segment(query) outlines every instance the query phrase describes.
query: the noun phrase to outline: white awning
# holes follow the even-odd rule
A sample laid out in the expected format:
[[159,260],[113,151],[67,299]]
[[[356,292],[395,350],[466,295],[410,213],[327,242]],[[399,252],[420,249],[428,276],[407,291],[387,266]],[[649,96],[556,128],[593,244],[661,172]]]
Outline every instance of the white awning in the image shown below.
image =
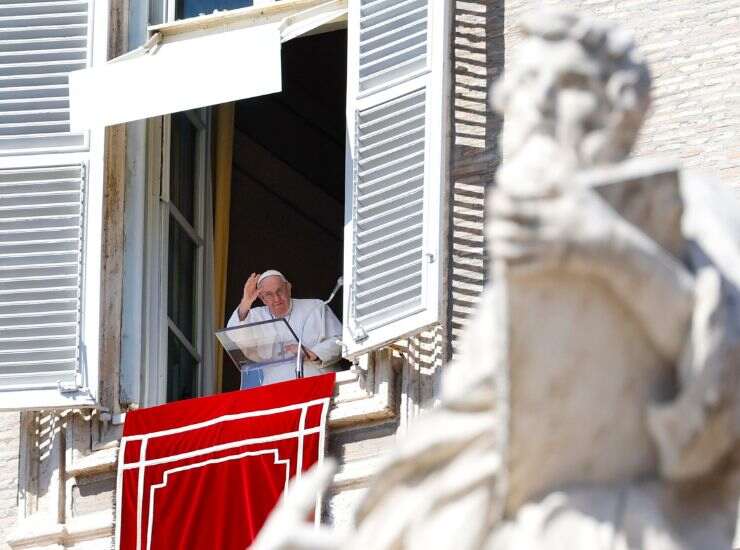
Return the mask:
[[274,93],[281,91],[281,42],[306,34],[346,18],[347,0],[284,0],[271,6],[259,9],[251,7],[181,21],[151,28],[152,36],[146,45],[100,66],[70,73],[70,123],[73,131],[111,125],[206,106]]

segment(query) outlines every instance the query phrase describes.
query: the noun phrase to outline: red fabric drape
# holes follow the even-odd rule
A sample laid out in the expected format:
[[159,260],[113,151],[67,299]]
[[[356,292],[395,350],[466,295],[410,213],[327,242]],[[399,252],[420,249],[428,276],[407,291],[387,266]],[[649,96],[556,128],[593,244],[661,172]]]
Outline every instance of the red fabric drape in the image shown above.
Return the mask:
[[127,413],[119,457],[116,538],[120,550],[152,550],[194,548],[244,549],[251,543],[285,489],[289,479],[313,465],[323,453],[327,413],[334,383],[334,373],[252,389],[182,401]]

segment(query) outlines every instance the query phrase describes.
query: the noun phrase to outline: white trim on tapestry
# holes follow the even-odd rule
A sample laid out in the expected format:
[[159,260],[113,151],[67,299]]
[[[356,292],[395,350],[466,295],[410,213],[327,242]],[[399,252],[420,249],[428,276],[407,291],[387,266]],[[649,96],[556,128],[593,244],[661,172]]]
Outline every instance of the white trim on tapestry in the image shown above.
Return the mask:
[[[301,410],[299,422],[298,433],[300,434],[298,438],[297,460],[296,471],[296,477],[300,479],[300,472],[302,471],[303,461],[303,448],[304,434],[308,434],[305,426],[307,413],[309,407],[303,407]],[[316,431],[321,430],[317,426]]]
[[205,466],[243,458],[249,456],[259,456],[272,453],[274,457],[274,465],[284,464],[286,472],[283,493],[287,493],[290,476],[290,459],[280,460],[278,449],[266,449],[258,451],[249,451],[236,455],[231,455],[201,462],[173,468],[164,472],[163,482],[150,486],[150,492],[147,527],[147,550],[151,550],[151,545],[153,528],[155,492],[159,489],[167,486],[170,473],[175,473]]
[[[123,483],[124,479],[123,474],[125,470],[138,469],[137,490],[137,550],[141,550],[142,521],[145,468],[149,466],[169,463],[210,453],[242,447],[255,444],[298,438],[297,461],[295,479],[302,478],[303,438],[318,433],[317,465],[323,463],[324,455],[327,417],[331,398],[327,397],[275,408],[234,414],[229,414],[205,421],[150,433],[122,437],[119,450],[116,496],[115,540],[116,548],[120,547]],[[297,431],[225,443],[172,456],[146,460],[146,451],[150,440],[175,434],[188,432],[222,423],[288,412],[300,409],[301,414]],[[125,463],[125,454],[127,442],[140,441],[139,462]],[[322,406],[318,427],[305,429],[305,425],[308,409],[317,406]],[[319,522],[321,500],[317,497],[314,515],[315,521]],[[235,455],[229,455],[220,459],[236,459]],[[249,451],[243,455],[249,456]],[[201,464],[207,464],[208,459]]]
[[298,430],[290,432],[286,432],[276,435],[266,436],[255,438],[251,438],[224,443],[210,447],[186,452],[171,456],[145,460],[141,462],[128,463],[123,466],[124,470],[142,469],[146,467],[160,465],[205,455],[210,453],[228,450],[255,444],[268,443],[296,438],[300,438],[319,433],[320,427],[316,427],[306,429],[302,431]]
[[225,421],[264,416],[297,410],[304,407],[309,407],[321,404],[328,404],[331,398],[320,398],[298,404],[288,405],[274,408],[233,414],[227,414],[205,421],[197,423],[150,433],[126,436],[122,439],[129,441],[134,441],[166,436],[211,426]]
[[144,463],[148,441],[149,440],[143,440],[140,446],[139,462],[140,463],[137,481],[137,550],[141,550],[141,535],[140,537],[142,520],[141,514],[142,512],[140,505],[143,499],[144,481],[144,471],[145,467]]

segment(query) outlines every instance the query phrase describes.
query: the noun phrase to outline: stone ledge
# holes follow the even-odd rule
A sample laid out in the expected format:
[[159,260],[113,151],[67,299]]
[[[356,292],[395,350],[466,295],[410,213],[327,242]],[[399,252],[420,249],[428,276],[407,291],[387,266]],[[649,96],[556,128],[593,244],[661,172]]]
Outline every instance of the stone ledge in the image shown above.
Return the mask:
[[18,526],[7,541],[10,547],[14,549],[24,549],[43,548],[52,545],[59,545],[65,547],[78,542],[112,537],[114,533],[112,511],[90,514],[70,519],[66,524],[53,523],[52,518],[40,518],[32,516]]
[[367,397],[353,402],[335,405],[330,411],[329,416],[329,428],[339,428],[393,417],[395,413],[388,398],[380,395]]
[[385,460],[381,457],[364,459],[352,461],[344,464],[336,474],[330,487],[330,492],[337,492],[360,486],[366,485],[370,478],[376,474]]
[[74,462],[68,467],[66,473],[75,477],[81,477],[93,475],[101,473],[115,471],[117,466],[117,447],[107,448],[101,450],[95,451],[81,459]]
[[[374,365],[370,367],[367,378],[363,378],[358,369],[354,368],[350,370],[337,373],[336,388],[332,407],[329,413],[329,428],[338,428],[391,418],[395,415],[394,400],[394,375],[389,353],[388,356],[377,360]],[[372,391],[367,391],[368,385]]]

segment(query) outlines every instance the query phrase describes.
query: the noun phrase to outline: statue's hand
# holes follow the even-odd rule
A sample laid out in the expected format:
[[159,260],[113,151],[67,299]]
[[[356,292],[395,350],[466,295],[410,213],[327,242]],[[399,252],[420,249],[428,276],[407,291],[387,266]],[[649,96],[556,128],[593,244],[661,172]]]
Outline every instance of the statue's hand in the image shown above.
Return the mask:
[[623,221],[615,211],[592,190],[580,188],[561,191],[551,191],[549,195],[518,197],[496,188],[488,196],[488,216],[486,232],[490,254],[493,259],[504,260],[513,273],[537,272],[549,269],[563,268],[583,272],[591,272],[597,264],[608,256],[616,226]]

